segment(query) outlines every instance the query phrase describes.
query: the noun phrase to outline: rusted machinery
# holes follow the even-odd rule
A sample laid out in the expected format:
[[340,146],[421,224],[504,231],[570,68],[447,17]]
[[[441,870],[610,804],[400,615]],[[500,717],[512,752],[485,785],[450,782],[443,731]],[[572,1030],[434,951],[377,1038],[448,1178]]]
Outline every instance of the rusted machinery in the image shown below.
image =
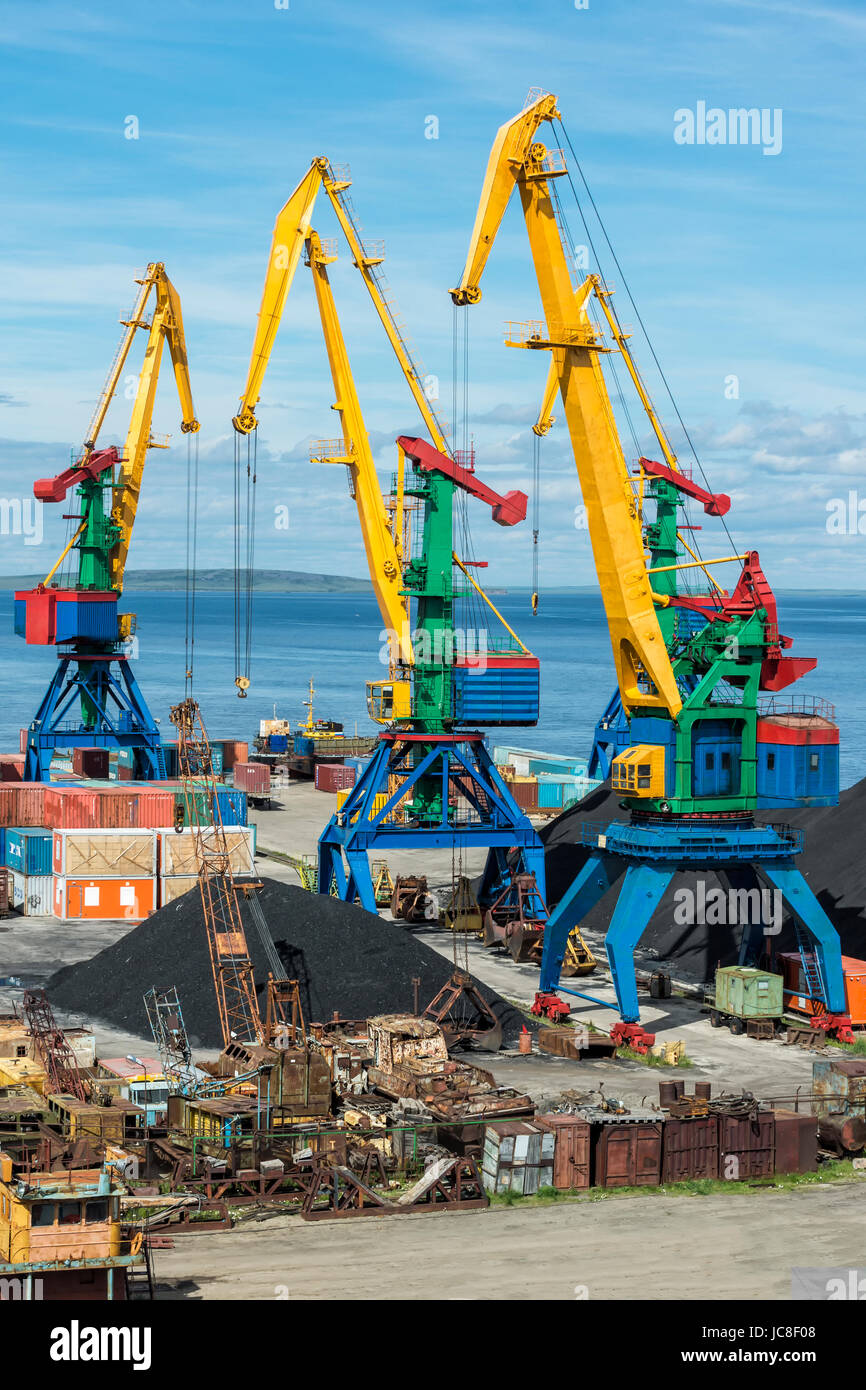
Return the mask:
[[[543,935],[549,912],[532,873],[512,872],[510,881],[486,910],[483,919],[483,945],[488,946],[503,946],[517,963],[526,962],[540,963],[543,946]],[[561,975],[566,976],[584,975],[594,971],[597,961],[575,926],[567,939]]]
[[371,862],[371,876],[373,880],[373,886],[374,896],[377,907],[389,907],[394,891],[394,882],[386,860],[377,860]]
[[465,1156],[436,1159],[413,1186],[394,1200],[377,1191],[349,1168],[337,1165],[317,1164],[312,1169],[301,1212],[304,1219],[313,1220],[371,1215],[382,1216],[406,1211],[419,1212],[487,1207],[490,1203],[474,1160]]
[[412,924],[417,924],[427,921],[435,921],[437,914],[436,902],[429,892],[426,876],[398,876],[395,882],[390,904],[392,916],[396,919]]
[[467,875],[459,875],[448,902],[440,912],[440,923],[450,930],[482,936],[483,930],[483,915],[470,879]]
[[441,1027],[448,1048],[467,1043],[474,1044],[486,1051],[498,1052],[502,1043],[502,1026],[469,974],[455,968],[449,979],[423,1012],[423,1017]]

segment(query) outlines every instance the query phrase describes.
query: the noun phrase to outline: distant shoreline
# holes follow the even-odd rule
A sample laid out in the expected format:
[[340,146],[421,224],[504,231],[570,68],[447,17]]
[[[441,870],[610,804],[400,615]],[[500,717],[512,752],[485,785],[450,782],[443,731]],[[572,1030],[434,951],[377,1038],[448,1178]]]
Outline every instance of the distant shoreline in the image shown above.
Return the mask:
[[[289,571],[261,570],[254,574],[253,589],[254,593],[286,593],[372,595],[369,578]],[[145,592],[170,592],[182,594],[186,592],[186,573],[178,570],[128,572],[125,594]],[[234,593],[235,582],[232,570],[202,569],[197,573],[195,587],[197,593]],[[845,596],[866,598],[863,589],[777,589],[778,594],[794,598],[798,596]],[[44,579],[44,574],[18,575],[0,575],[0,590],[33,589]],[[600,597],[598,585],[581,586],[550,586],[542,589],[540,595],[542,602],[545,596],[569,596],[592,595]],[[493,595],[530,595],[531,589],[520,586],[509,588],[493,586],[486,591]]]

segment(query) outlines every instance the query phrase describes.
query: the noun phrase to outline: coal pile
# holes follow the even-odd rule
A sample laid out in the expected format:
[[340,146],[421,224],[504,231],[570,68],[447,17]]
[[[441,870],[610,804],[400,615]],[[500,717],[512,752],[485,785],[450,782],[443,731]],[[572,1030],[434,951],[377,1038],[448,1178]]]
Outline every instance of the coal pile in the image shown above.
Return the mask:
[[[795,861],[841,937],[843,954],[866,959],[866,778],[840,794],[839,806],[760,813],[760,821],[794,825],[805,832],[805,848]],[[676,875],[647,927],[638,949],[652,951],[659,960],[675,964],[698,980],[711,980],[717,965],[737,963],[741,928],[724,924],[678,924],[675,919],[676,891],[683,888],[695,891],[700,876],[706,890],[769,886],[768,881],[747,877],[749,870],[737,870],[737,876],[686,872]],[[583,865],[591,851],[580,842],[583,825],[626,820],[629,814],[619,807],[617,797],[606,784],[560,815],[540,832],[545,848],[548,903],[555,906]],[[585,917],[586,928],[604,934],[609,924],[616,892],[616,887]],[[781,934],[773,939],[774,950],[795,950],[796,942],[788,921]]]
[[[362,1019],[381,1013],[412,1012],[414,979],[420,979],[418,994],[422,1010],[451,976],[452,964],[404,927],[328,896],[314,895],[297,886],[266,879],[259,895],[262,909],[288,978],[298,979],[305,1020],[328,1021],[337,1010],[343,1018]],[[159,989],[177,986],[187,1030],[194,1047],[220,1047],[222,1042],[199,890],[195,889],[153,914],[127,935],[87,961],[63,968],[52,976],[45,987],[55,1008],[105,1022],[144,1037],[150,1033],[142,995],[154,985]],[[506,1046],[516,1038],[524,1021],[517,1009],[478,981],[474,982],[502,1024]],[[244,923],[264,1015],[268,963],[257,933],[244,907]]]

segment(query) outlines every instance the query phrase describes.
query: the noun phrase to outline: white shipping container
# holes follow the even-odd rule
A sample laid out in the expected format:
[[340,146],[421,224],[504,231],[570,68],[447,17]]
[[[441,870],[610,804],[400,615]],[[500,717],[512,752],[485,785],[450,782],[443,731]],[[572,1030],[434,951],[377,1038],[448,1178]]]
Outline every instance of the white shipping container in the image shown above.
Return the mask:
[[198,877],[194,875],[179,875],[175,876],[159,876],[159,906],[164,906],[198,887]]
[[101,879],[111,877],[136,878],[153,877],[157,870],[157,831],[153,829],[130,830],[126,829],[83,829],[67,830],[54,830],[53,849],[53,867],[55,875],[76,876]]
[[[198,868],[193,830],[188,828],[178,832],[171,830],[156,831],[159,843],[160,877],[197,876]],[[225,827],[224,834],[229,854],[232,873],[239,877],[254,875],[254,829],[250,827]],[[204,827],[202,834],[215,841],[216,833],[213,827]]]
[[28,916],[51,916],[53,911],[53,877],[49,876],[26,875],[10,870],[9,874],[11,881],[11,903],[14,909]]

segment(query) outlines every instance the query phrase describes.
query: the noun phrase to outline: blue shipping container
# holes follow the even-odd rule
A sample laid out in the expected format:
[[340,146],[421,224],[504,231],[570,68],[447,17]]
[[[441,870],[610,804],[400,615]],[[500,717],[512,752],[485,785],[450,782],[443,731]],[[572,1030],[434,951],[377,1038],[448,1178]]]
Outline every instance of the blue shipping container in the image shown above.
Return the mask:
[[52,854],[53,835],[41,828],[10,828],[6,829],[4,860],[6,866],[22,874],[40,876],[49,875],[53,873]]
[[284,753],[288,751],[288,737],[284,734],[272,734],[268,736],[268,747],[271,752],[278,753]]
[[246,791],[234,788],[220,788],[217,791],[216,795],[223,826],[247,826],[248,802]]
[[492,666],[485,670],[456,666],[454,670],[454,717],[463,724],[488,726],[500,724],[507,726],[531,725],[537,723],[539,713],[540,691],[539,671],[537,666],[512,667]]

